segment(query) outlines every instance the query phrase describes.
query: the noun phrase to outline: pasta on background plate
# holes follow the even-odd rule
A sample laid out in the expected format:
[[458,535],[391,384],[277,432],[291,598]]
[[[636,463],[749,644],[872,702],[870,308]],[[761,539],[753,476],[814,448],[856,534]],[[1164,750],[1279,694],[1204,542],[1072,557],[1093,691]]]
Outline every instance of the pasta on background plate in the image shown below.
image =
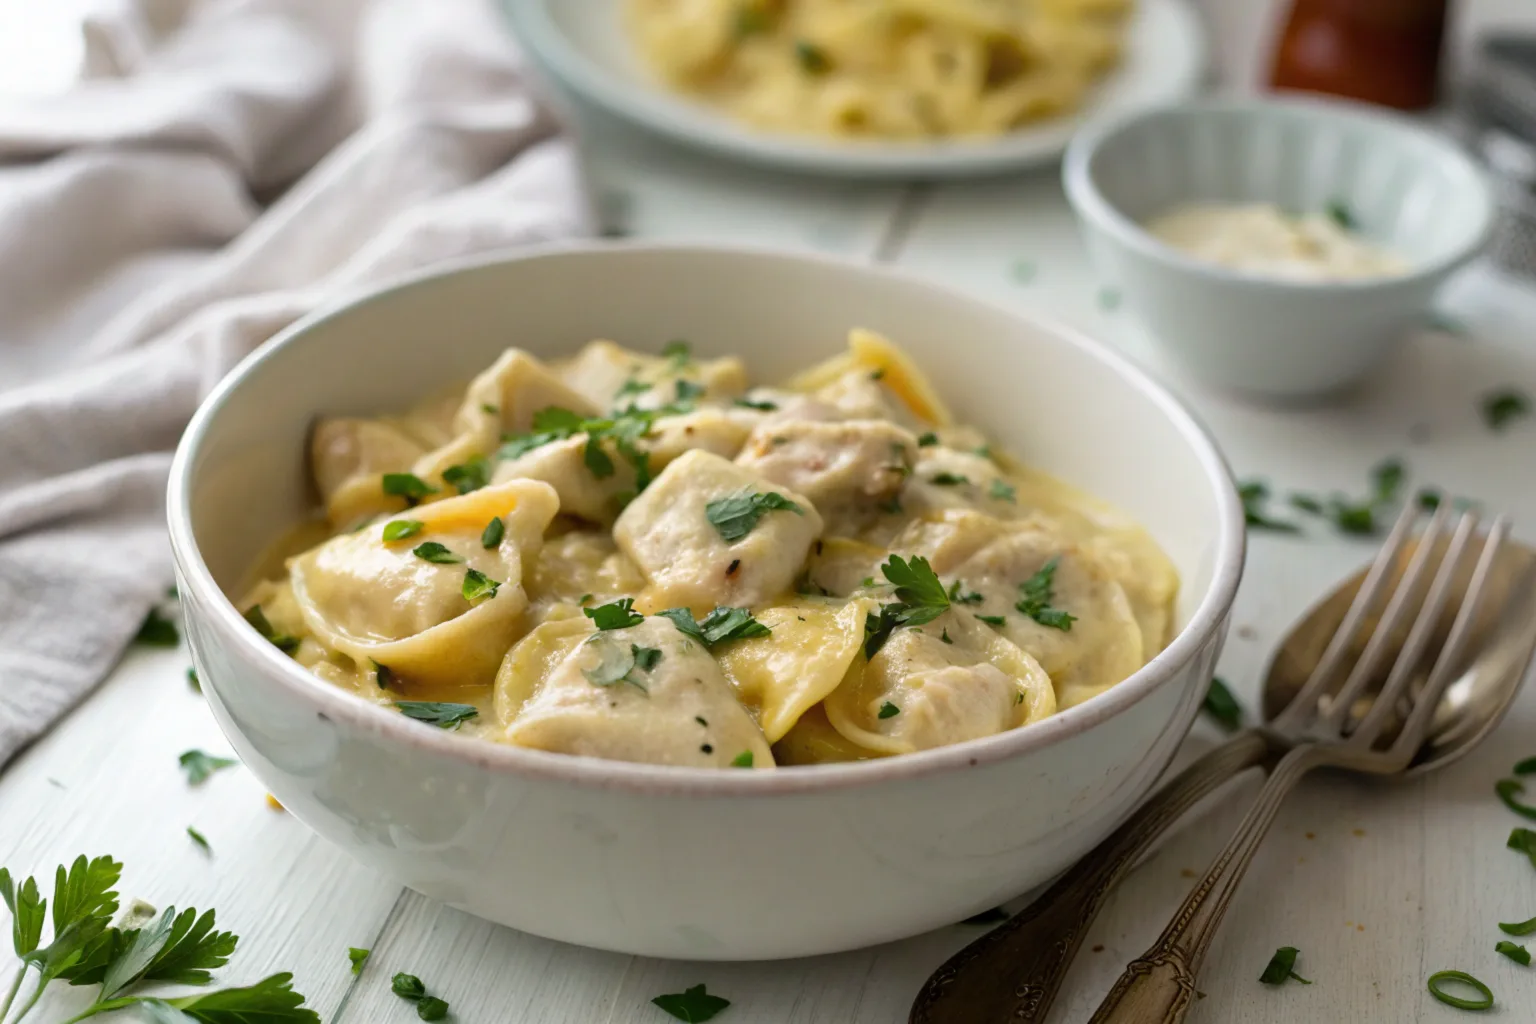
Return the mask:
[[431,399],[400,417],[322,419],[312,432],[310,462],[326,519],[295,528],[280,565],[262,566],[242,606],[251,625],[320,678],[415,719],[484,740],[580,756],[690,767],[753,768],[859,760],[914,752],[1016,729],[1094,696],[1131,675],[1167,644],[1178,580],[1170,562],[1145,531],[1094,501],[990,448],[976,430],[957,424],[914,362],[880,335],[855,329],[846,350],[778,387],[752,387],[741,359],[697,359],[682,341],[652,356],[601,339],[554,364],[513,348],[452,397]]
[[1080,108],[1094,84],[1117,65],[1133,0],[627,0],[627,24],[642,56],[664,83],[762,129],[829,136],[898,139],[996,135]]

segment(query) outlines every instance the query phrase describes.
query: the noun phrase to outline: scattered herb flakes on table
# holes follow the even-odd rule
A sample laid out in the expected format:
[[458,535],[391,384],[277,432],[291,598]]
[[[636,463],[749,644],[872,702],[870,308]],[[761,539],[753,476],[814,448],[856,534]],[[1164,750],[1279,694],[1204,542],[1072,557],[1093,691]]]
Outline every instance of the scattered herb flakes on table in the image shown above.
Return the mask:
[[178,763],[186,774],[189,785],[197,786],[203,783],[217,771],[237,766],[239,761],[232,758],[218,757],[210,755],[198,749],[184,751],[178,758]]
[[1515,389],[1503,389],[1486,394],[1481,403],[1481,411],[1484,421],[1491,431],[1501,432],[1514,422],[1530,415],[1531,401],[1528,395]]
[[1202,710],[1217,722],[1226,731],[1234,731],[1241,726],[1242,716],[1241,706],[1223,680],[1219,677],[1213,677],[1207,694],[1202,705]]
[[701,1024],[712,1019],[731,1004],[724,998],[707,992],[706,985],[701,983],[680,993],[664,994],[653,998],[651,1002],[673,1017],[688,1024]]
[[1260,982],[1270,985],[1281,985],[1290,979],[1310,986],[1312,982],[1296,973],[1294,967],[1300,951],[1295,947],[1280,947],[1275,952],[1259,978]]

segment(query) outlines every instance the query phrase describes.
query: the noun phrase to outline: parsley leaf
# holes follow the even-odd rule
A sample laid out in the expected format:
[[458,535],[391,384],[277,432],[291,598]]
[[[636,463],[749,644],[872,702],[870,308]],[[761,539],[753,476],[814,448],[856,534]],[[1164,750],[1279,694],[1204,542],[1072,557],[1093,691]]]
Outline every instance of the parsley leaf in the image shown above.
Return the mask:
[[466,560],[453,552],[444,545],[435,541],[425,541],[411,550],[413,554],[427,562],[437,564],[452,564],[461,563]]
[[701,1024],[712,1019],[731,1003],[722,997],[708,994],[704,983],[686,989],[683,993],[665,994],[653,998],[651,1002],[676,1019],[689,1024]]
[[247,1024],[258,1021],[262,1024],[320,1024],[320,1015],[303,1006],[304,996],[292,990],[292,974],[286,972],[273,975],[253,985],[176,998],[140,998],[111,1001],[102,1005],[110,1010],[134,1005],[146,1011],[152,1024],[187,1024],[188,1020],[206,1024]]
[[475,706],[466,704],[447,702],[395,701],[394,705],[408,718],[444,729],[452,728],[457,729],[462,722],[477,717],[479,713]]
[[165,617],[155,608],[151,607],[133,640],[135,644],[157,647],[176,647],[180,639],[178,630],[173,621]]
[[193,826],[187,826],[186,832],[190,839],[206,853],[212,854],[211,846],[205,836]]
[[630,645],[636,667],[642,671],[652,671],[662,658],[662,650],[655,648],[641,647],[637,645]]
[[1511,423],[1530,414],[1531,404],[1529,397],[1520,391],[1509,389],[1489,393],[1483,398],[1481,409],[1484,420],[1490,430],[1497,432],[1503,430]]
[[1507,848],[1526,854],[1536,868],[1536,831],[1518,827],[1513,829],[1506,844]]
[[754,763],[754,754],[750,751],[743,751],[731,760],[731,766],[739,768],[751,768]]
[[382,539],[386,542],[391,542],[409,538],[422,532],[425,524],[421,521],[413,519],[398,519],[387,522],[384,526],[382,532]]
[[1280,532],[1294,533],[1299,531],[1299,527],[1294,523],[1270,518],[1264,509],[1270,494],[1268,485],[1262,481],[1250,480],[1238,484],[1238,493],[1243,505],[1246,524],[1252,527]]
[[974,617],[978,620],[995,627],[1003,627],[1006,623],[1006,618],[1002,615],[991,615],[975,614]]
[[1282,947],[1277,950],[1259,978],[1262,983],[1270,985],[1280,985],[1288,980],[1293,979],[1304,984],[1312,983],[1298,975],[1293,970],[1299,951],[1294,947]]
[[101,982],[102,999],[110,999],[138,982],[155,980],[189,984],[205,984],[212,980],[210,970],[225,966],[239,941],[232,933],[214,931],[216,914],[212,909],[200,915],[190,907],[179,913],[172,905],[151,923],[134,933],[130,941],[125,932],[126,948],[107,967]]
[[1016,488],[1000,478],[994,478],[991,482],[989,488],[989,497],[995,500],[1005,501],[1011,503],[1016,503]]
[[965,590],[963,580],[957,578],[951,585],[947,592],[947,596],[950,602],[956,604],[978,604],[984,602],[984,596],[978,592]]
[[970,483],[969,479],[965,476],[945,471],[941,471],[928,480],[931,484],[941,486],[948,486],[965,485]]
[[1499,929],[1509,935],[1522,936],[1536,934],[1536,917],[1524,922],[1514,923],[1499,923]]
[[736,607],[720,606],[714,609],[702,620],[696,621],[688,608],[673,608],[658,612],[659,616],[670,619],[679,631],[710,648],[720,643],[732,640],[756,638],[770,635],[771,629],[756,620],[748,609]]
[[633,644],[625,645],[604,637],[600,633],[594,635],[585,642],[599,654],[599,663],[592,668],[582,670],[584,677],[595,686],[608,687],[621,682],[627,682],[644,692],[648,692],[646,685],[632,675],[637,668],[637,652],[642,649]]
[[46,917],[47,902],[41,898],[35,879],[29,876],[17,887],[8,870],[0,867],[0,896],[12,917],[12,936],[13,946],[18,957],[25,957],[38,947]]
[[706,387],[702,384],[684,379],[678,379],[675,383],[675,401],[680,404],[693,402],[704,395]]
[[432,486],[413,474],[407,473],[385,473],[382,477],[382,491],[387,496],[404,497],[409,505],[415,505],[423,498],[439,492],[438,488]]
[[414,1001],[421,999],[426,995],[425,987],[418,977],[401,972],[394,975],[391,984],[391,988],[394,993],[402,998]]
[[1524,786],[1518,779],[1508,778],[1497,781],[1495,785],[1495,793],[1506,806],[1515,813],[1532,820],[1536,820],[1536,808],[1522,803],[1518,800],[1518,796],[1524,793]]
[[775,492],[759,493],[743,491],[734,495],[709,501],[705,507],[706,518],[716,529],[721,538],[729,543],[747,536],[767,512],[776,510],[791,511],[798,515],[804,515],[803,509],[796,503]]
[[626,628],[640,624],[645,617],[633,611],[633,598],[622,598],[612,602],[592,608],[583,608],[584,614],[595,622],[597,630],[602,631]]
[[630,395],[638,395],[649,391],[654,386],[650,383],[630,378],[614,393],[613,400],[616,404],[620,399]]
[[794,50],[795,57],[802,70],[809,74],[816,75],[824,74],[830,70],[831,64],[825,52],[814,44],[805,40],[800,40],[795,43]]
[[481,543],[483,548],[488,549],[498,548],[505,536],[505,523],[500,517],[492,517],[481,534]]
[[1328,218],[1344,230],[1353,230],[1356,226],[1356,221],[1349,207],[1341,200],[1335,199],[1325,205],[1324,211]]
[[1220,677],[1213,677],[1207,694],[1201,708],[1214,719],[1227,731],[1233,731],[1240,727],[1242,716],[1242,707]]
[[1053,556],[1029,579],[1020,585],[1021,599],[1015,605],[1016,609],[1042,625],[1068,632],[1076,617],[1063,610],[1052,607],[1054,575],[1059,563],[1059,556]]
[[738,398],[733,401],[733,405],[754,410],[768,412],[777,411],[779,408],[778,404],[770,400],[756,400],[748,398]]
[[[888,581],[896,586],[895,595],[900,602],[919,608],[932,609],[935,613],[922,621],[930,621],[949,606],[949,597],[927,559],[921,556],[914,556],[908,561],[896,555],[891,555],[881,567],[882,573]],[[912,624],[922,624],[908,620]]]
[[300,645],[300,640],[295,636],[277,633],[265,616],[262,607],[258,604],[252,606],[242,616],[262,636],[284,653],[292,655]]
[[917,445],[921,447],[937,446],[940,442],[936,433],[930,431],[922,434],[917,438]]
[[422,998],[417,1004],[417,1013],[419,1018],[425,1021],[438,1021],[445,1018],[449,1009],[449,1003],[437,997],[428,995]]
[[178,759],[181,768],[186,772],[188,783],[195,786],[203,783],[217,771],[237,766],[240,762],[234,758],[214,757],[198,749],[192,749],[181,754]]
[[1374,503],[1378,505],[1392,503],[1398,499],[1403,482],[1406,478],[1406,468],[1400,459],[1387,459],[1374,467],[1371,474],[1373,487]]
[[367,961],[371,955],[371,950],[366,948],[348,947],[348,956],[351,966],[351,971],[355,976],[360,975]]
[[900,712],[900,707],[889,701],[885,701],[881,705],[877,713],[877,718],[882,720],[897,716]]
[[489,461],[485,456],[476,454],[463,463],[450,466],[441,473],[444,482],[454,487],[458,494],[466,494],[484,487],[489,483],[491,472]]
[[662,347],[661,356],[669,361],[669,369],[673,371],[681,370],[692,361],[691,345],[688,341],[681,339],[674,339]]
[[495,597],[501,583],[472,568],[468,568],[461,586],[461,596],[472,605],[482,599]]

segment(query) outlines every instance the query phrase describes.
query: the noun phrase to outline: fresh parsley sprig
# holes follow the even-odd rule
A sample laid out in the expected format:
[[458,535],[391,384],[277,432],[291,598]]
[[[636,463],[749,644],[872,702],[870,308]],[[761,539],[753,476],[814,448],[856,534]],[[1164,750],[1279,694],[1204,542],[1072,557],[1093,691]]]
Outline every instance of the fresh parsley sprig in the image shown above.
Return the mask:
[[771,511],[787,511],[803,516],[804,509],[795,502],[775,492],[760,493],[749,491],[743,491],[732,495],[710,501],[705,506],[706,518],[715,528],[722,540],[730,543],[745,537],[753,530],[764,515]]
[[1055,573],[1060,561],[1059,556],[1052,556],[1035,574],[1018,586],[1022,597],[1014,606],[1017,610],[1042,625],[1069,632],[1076,617],[1061,609],[1052,606]]
[[725,641],[763,637],[771,634],[771,629],[754,618],[748,609],[738,607],[720,606],[714,609],[702,620],[697,620],[688,608],[673,608],[664,610],[656,614],[672,621],[679,631],[709,648]]
[[951,597],[925,557],[915,555],[909,560],[892,554],[881,567],[882,574],[895,588],[896,601],[881,606],[878,613],[867,616],[865,623],[866,637],[864,647],[866,658],[874,658],[895,629],[905,626],[916,627],[932,621],[951,607]]

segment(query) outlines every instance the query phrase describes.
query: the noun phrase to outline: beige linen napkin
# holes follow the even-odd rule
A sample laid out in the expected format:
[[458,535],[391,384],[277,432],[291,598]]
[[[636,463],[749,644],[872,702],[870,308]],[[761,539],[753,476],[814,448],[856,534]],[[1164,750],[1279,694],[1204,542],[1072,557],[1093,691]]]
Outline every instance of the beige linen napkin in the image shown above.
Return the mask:
[[83,77],[63,95],[0,101],[0,766],[79,700],[109,671],[171,579],[162,503],[171,453],[198,401],[236,362],[268,337],[339,291],[464,253],[567,237],[584,231],[587,220],[573,154],[531,94],[488,0],[108,0],[85,20]]

